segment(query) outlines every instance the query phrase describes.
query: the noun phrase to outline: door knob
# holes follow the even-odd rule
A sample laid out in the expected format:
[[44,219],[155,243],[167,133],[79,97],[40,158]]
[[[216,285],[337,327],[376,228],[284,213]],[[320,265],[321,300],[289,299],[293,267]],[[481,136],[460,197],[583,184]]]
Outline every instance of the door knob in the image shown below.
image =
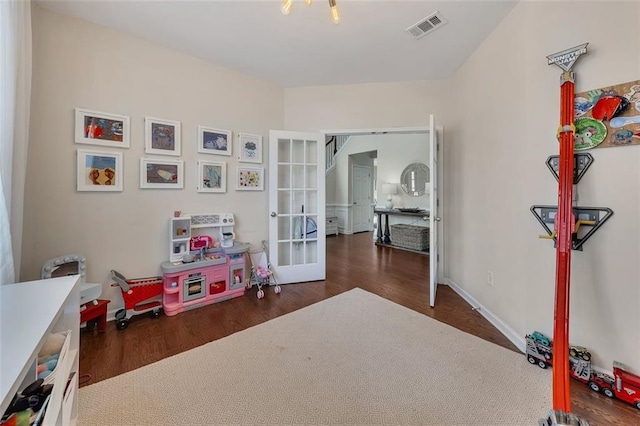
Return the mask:
[[278,215],[274,212],[271,212],[270,216],[272,217],[276,217]]
[[441,220],[441,218],[439,217],[435,217],[435,220],[438,222],[442,221]]

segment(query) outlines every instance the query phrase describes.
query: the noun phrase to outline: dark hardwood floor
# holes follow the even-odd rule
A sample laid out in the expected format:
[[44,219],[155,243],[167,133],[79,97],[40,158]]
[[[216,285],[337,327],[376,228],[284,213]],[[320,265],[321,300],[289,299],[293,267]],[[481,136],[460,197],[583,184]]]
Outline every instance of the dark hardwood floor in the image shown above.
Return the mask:
[[[386,247],[375,246],[372,233],[327,237],[327,280],[319,282],[286,285],[278,296],[268,287],[264,299],[257,299],[255,286],[245,296],[185,312],[172,317],[162,316],[156,320],[144,315],[133,318],[126,330],[118,331],[114,322],[108,322],[107,333],[99,333],[95,330],[85,330],[81,333],[80,352],[81,386],[97,382],[132,370],[218,339],[304,307],[357,287],[361,288],[481,338],[514,351],[516,347],[459,296],[447,286],[439,285],[436,307],[432,309],[428,305],[429,293],[427,279],[429,257],[423,255]],[[573,412],[595,425],[640,425],[640,411],[625,403],[607,398],[588,389],[586,385],[572,380],[572,398]]]

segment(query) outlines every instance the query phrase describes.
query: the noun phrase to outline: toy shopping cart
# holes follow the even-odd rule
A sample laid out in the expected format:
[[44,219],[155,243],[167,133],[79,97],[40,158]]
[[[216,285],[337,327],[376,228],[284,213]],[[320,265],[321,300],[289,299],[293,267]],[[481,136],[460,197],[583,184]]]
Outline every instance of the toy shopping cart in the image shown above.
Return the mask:
[[265,293],[262,289],[263,286],[267,285],[275,285],[274,291],[277,295],[281,292],[281,288],[278,284],[276,280],[269,261],[267,253],[267,246],[266,241],[262,240],[262,251],[249,252],[249,258],[251,265],[251,275],[248,286],[249,289],[254,285],[258,286],[257,296],[259,299],[263,298]]
[[158,276],[145,278],[131,279],[127,279],[121,274],[114,270],[111,270],[112,279],[117,282],[113,286],[117,285],[121,288],[122,294],[124,300],[125,308],[117,311],[115,315],[117,323],[116,324],[118,330],[124,330],[128,325],[130,318],[135,315],[151,312],[151,317],[155,318],[159,317],[162,306],[163,278]]

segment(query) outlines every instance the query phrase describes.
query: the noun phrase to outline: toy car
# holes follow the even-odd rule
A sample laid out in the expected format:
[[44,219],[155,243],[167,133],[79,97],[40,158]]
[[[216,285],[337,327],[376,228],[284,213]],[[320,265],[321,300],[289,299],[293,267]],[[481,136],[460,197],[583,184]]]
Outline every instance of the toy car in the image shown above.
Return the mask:
[[541,333],[537,331],[534,331],[530,336],[534,341],[544,346],[550,347],[551,346],[551,342],[548,337]]
[[578,358],[581,358],[586,361],[590,361],[591,357],[590,353],[585,347],[572,345],[570,348],[569,352],[570,356]]
[[615,396],[613,389],[614,382],[613,378],[605,374],[597,372],[593,374],[588,383],[588,385],[593,391],[602,393],[609,398],[614,398]]

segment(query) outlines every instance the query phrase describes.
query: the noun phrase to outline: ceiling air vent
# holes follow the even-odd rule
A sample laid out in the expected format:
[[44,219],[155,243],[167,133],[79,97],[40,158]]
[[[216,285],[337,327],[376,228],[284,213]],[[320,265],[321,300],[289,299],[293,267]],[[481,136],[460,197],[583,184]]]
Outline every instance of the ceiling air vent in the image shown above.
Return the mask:
[[448,21],[441,16],[438,11],[434,13],[423,19],[414,25],[410,27],[406,30],[415,40],[419,39],[425,35],[446,24]]

